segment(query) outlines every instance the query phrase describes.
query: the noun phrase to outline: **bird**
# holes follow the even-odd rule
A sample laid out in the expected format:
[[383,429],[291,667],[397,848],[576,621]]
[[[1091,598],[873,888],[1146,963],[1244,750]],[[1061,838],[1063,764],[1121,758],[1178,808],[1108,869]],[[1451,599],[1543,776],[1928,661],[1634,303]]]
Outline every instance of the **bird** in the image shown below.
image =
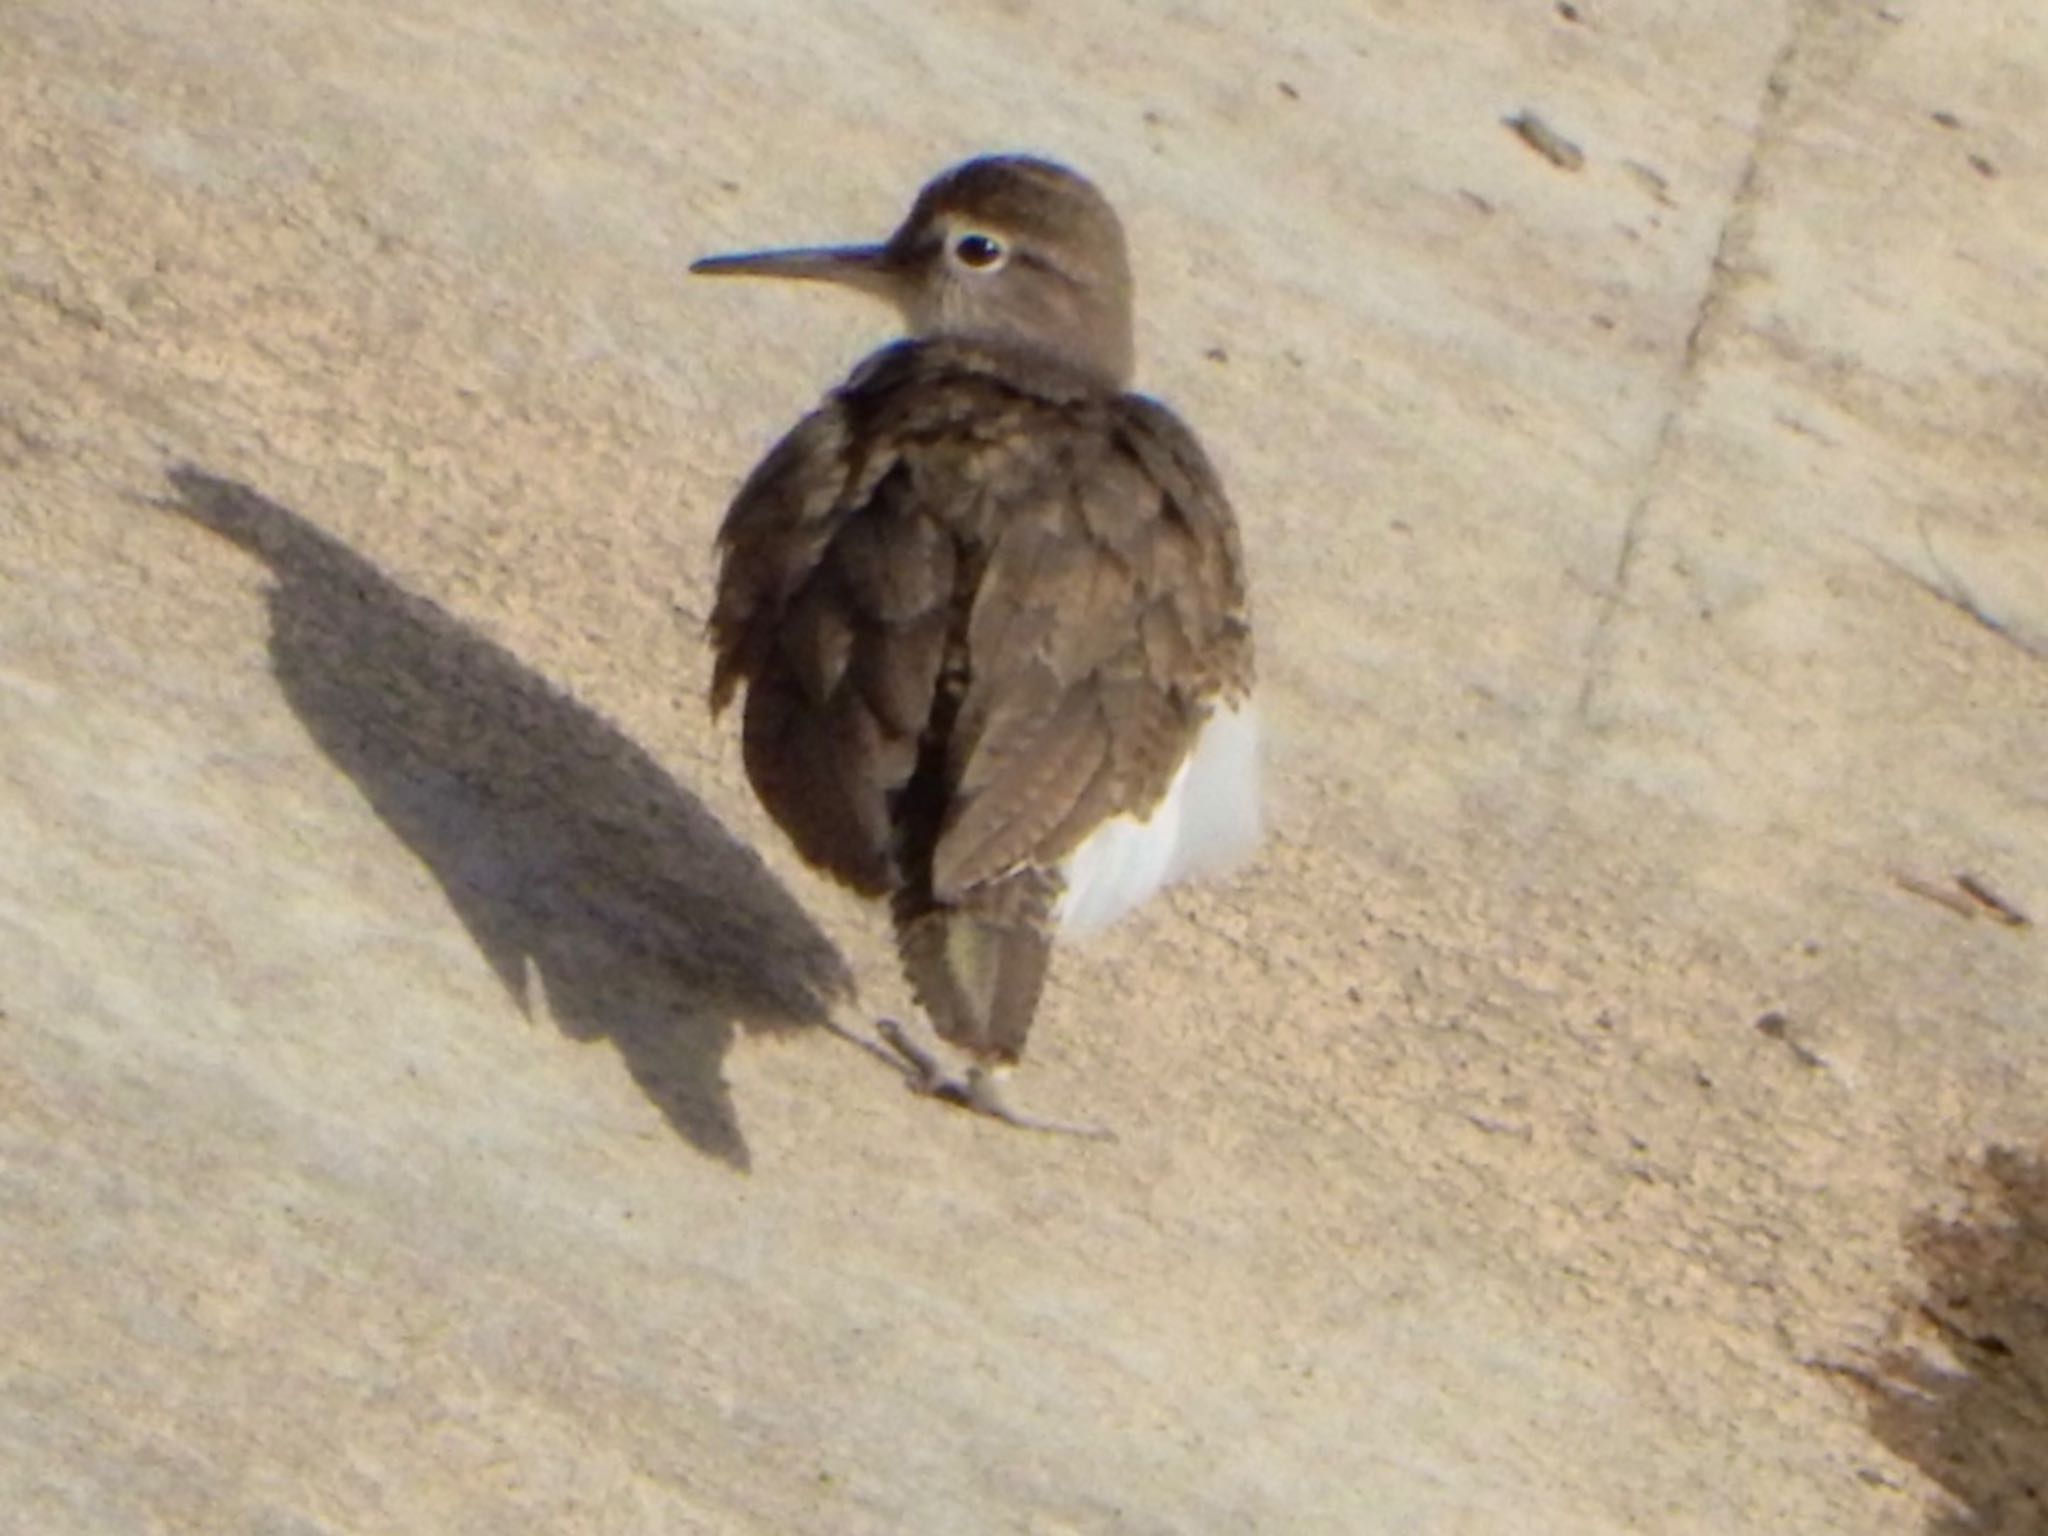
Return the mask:
[[906,334],[874,352],[777,442],[736,493],[718,530],[710,707],[715,718],[743,687],[742,758],[754,792],[804,860],[860,895],[888,901],[904,976],[937,1036],[968,1063],[954,1072],[891,1019],[880,1030],[917,1089],[1026,1129],[1099,1132],[1014,1110],[1001,1085],[1023,1055],[1055,943],[1100,931],[1170,883],[1237,865],[1261,838],[1260,740],[1245,566],[1235,513],[1197,436],[1163,403],[1135,391],[1133,283],[1123,226],[1104,194],[1076,170],[1027,154],[990,154],[956,165],[926,184],[893,234],[880,243],[750,251],[696,260],[696,274],[805,280],[846,286],[894,306]]

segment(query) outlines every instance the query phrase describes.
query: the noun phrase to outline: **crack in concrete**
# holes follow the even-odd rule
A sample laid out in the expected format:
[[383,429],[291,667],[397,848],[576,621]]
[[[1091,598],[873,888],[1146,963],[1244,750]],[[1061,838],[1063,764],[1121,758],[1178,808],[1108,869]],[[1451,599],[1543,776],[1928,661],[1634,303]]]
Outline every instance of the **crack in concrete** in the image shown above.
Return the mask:
[[1611,654],[1613,626],[1630,585],[1650,508],[1663,484],[1663,471],[1681,420],[1692,403],[1709,327],[1728,302],[1737,255],[1751,237],[1758,174],[1772,124],[1772,103],[1782,97],[1781,79],[1796,50],[1796,34],[1780,51],[1765,85],[1765,100],[1741,175],[1724,215],[1704,285],[1671,382],[1669,402],[1658,426],[1622,527],[1614,566],[1586,645],[1584,673],[1574,712],[1582,727],[1590,725],[1595,695],[1606,677]]
[[1767,74],[1744,166],[1727,205],[1697,305],[1671,380],[1669,404],[1658,425],[1623,522],[1615,563],[1586,643],[1583,675],[1573,714],[1581,730],[1590,728],[1597,695],[1610,673],[1614,627],[1633,580],[1646,525],[1664,481],[1664,470],[1681,424],[1696,399],[1699,373],[1735,290],[1751,270],[1747,258],[1755,239],[1761,174],[1768,156],[1782,139],[1796,84],[1824,71],[1809,70],[1809,56],[1822,31],[1848,14],[1838,0],[1807,0],[1797,11]]
[[1959,613],[2035,661],[2048,661],[2048,648],[2027,634],[2020,633],[1978,596],[1973,586],[1936,552],[1930,531],[1924,519],[1918,528],[1923,554],[1935,574],[1930,576],[1863,540],[1853,541],[1885,569]]

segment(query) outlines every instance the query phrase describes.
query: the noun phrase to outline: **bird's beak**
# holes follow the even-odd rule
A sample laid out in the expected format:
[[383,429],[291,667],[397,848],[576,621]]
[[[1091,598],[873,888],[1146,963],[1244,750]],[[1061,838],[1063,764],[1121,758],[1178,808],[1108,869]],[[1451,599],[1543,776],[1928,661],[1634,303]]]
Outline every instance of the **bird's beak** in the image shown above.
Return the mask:
[[895,300],[900,283],[900,267],[891,248],[886,244],[773,250],[712,256],[693,262],[690,272],[715,276],[732,275],[830,282],[852,287],[886,299]]

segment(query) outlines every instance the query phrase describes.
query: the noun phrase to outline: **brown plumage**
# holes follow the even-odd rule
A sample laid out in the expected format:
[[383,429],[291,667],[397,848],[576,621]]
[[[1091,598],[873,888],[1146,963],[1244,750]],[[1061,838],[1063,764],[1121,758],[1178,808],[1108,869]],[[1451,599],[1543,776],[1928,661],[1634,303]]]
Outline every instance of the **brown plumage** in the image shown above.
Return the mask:
[[1145,824],[1160,807],[1214,710],[1248,698],[1253,663],[1237,534],[1230,508],[1198,443],[1163,405],[1124,390],[1131,363],[1130,287],[1121,231],[1106,201],[1081,177],[1045,162],[1011,157],[975,160],[930,184],[886,245],[715,258],[697,269],[846,281],[895,301],[914,335],[873,355],[773,449],[740,490],[721,527],[712,706],[721,710],[745,684],[744,759],[756,793],[805,858],[863,894],[889,897],[907,976],[940,1035],[990,1064],[1017,1060],[1039,998],[1071,859],[1095,830],[1118,817]]

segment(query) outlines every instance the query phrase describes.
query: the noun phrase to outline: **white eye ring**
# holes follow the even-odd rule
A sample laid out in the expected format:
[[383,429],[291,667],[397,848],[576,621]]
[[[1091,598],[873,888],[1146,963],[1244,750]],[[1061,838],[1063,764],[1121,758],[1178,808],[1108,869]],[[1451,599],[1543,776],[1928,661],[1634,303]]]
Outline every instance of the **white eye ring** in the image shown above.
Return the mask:
[[949,254],[957,264],[976,272],[985,273],[999,269],[1008,259],[1008,249],[1003,241],[984,232],[971,230],[954,237],[949,246]]

